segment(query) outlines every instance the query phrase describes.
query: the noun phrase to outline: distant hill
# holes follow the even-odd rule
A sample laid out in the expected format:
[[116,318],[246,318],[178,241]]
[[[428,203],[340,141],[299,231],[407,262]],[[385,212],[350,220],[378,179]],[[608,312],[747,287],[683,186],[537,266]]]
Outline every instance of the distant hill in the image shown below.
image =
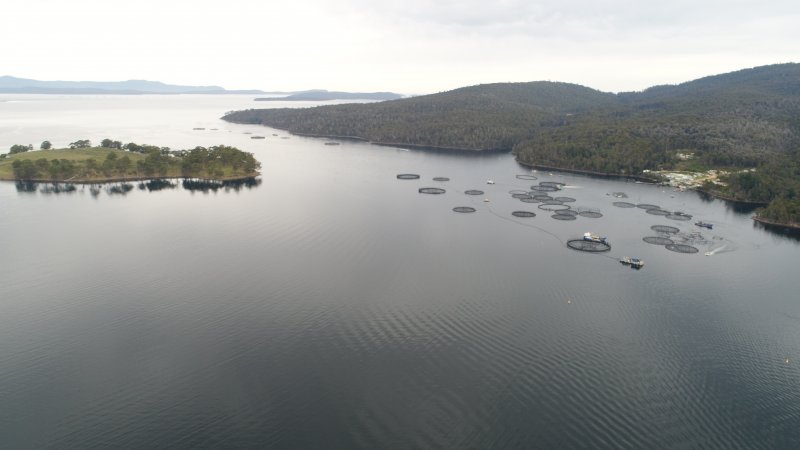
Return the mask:
[[389,92],[356,93],[321,90],[310,90],[293,93],[287,96],[281,97],[256,98],[255,101],[316,101],[339,100],[375,100],[382,101],[399,99],[404,97],[400,94]]
[[219,86],[187,86],[166,84],[157,81],[137,80],[104,82],[94,81],[44,81],[6,76],[0,76],[0,93],[51,94],[123,94],[127,95],[146,94],[262,94],[266,93],[259,90],[227,90]]

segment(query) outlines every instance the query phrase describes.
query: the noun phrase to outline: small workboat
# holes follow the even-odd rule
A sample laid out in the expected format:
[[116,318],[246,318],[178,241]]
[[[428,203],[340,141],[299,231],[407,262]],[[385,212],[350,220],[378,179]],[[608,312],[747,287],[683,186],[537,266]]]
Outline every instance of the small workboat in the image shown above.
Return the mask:
[[699,221],[694,224],[697,226],[704,227],[709,229],[713,229],[713,224],[704,222],[703,221]]
[[590,232],[586,232],[583,236],[583,240],[588,241],[602,243],[607,244],[607,238],[594,235]]
[[492,185],[495,184],[494,180],[490,179],[485,183]]
[[643,267],[645,263],[641,260],[637,258],[633,258],[626,256],[625,256],[620,259],[621,264],[628,265],[633,268],[639,269]]

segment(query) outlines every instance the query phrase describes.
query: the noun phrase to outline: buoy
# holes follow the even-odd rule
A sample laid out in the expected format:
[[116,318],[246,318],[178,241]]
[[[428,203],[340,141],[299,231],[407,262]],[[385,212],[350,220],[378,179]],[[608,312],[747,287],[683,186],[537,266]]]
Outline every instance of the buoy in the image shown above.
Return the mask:
[[785,358],[785,363],[788,364],[789,362],[789,358],[787,358],[789,357]]
[[567,303],[570,304],[571,304],[571,300],[569,299],[567,299]]

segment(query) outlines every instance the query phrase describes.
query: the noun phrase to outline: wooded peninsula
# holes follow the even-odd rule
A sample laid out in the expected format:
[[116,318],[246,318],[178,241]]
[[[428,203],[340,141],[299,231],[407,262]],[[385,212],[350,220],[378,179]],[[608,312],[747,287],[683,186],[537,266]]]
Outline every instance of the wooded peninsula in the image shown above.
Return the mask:
[[235,123],[260,124],[304,135],[357,137],[375,143],[481,151],[511,151],[523,164],[619,176],[643,176],[656,171],[680,170],[701,172],[716,168],[725,174],[701,187],[706,192],[733,200],[762,203],[768,206],[756,213],[761,220],[792,226],[800,225],[800,64],[778,64],[707,77],[677,85],[657,86],[640,92],[608,93],[578,85],[554,82],[503,83],[479,85],[431,95],[367,104],[349,104],[297,109],[252,109],[230,113],[222,119]]
[[94,147],[89,140],[79,140],[71,143],[69,148],[52,150],[49,141],[44,141],[39,150],[34,151],[32,145],[13,145],[9,154],[0,155],[0,180],[12,180],[87,183],[162,178],[196,178],[223,181],[249,178],[259,175],[260,164],[252,154],[229,146],[196,147],[190,150],[172,150],[167,147],[160,147],[131,143],[125,144],[105,138],[99,147]]

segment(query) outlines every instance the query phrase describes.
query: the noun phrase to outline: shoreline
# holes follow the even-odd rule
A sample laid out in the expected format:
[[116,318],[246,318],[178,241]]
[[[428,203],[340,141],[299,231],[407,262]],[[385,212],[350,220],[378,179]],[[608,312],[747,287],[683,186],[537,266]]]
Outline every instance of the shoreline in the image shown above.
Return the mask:
[[540,170],[554,171],[577,174],[595,176],[603,178],[613,178],[633,180],[651,184],[657,184],[661,181],[642,176],[610,173],[578,169],[562,168],[558,167],[534,164],[522,161],[515,157],[516,162],[521,165],[528,168]]
[[8,178],[0,177],[0,181],[38,183],[55,183],[78,184],[96,184],[113,183],[135,181],[158,180],[184,180],[189,179],[220,182],[231,181],[240,181],[257,177],[261,175],[260,171],[253,174],[218,178],[193,177],[189,176],[146,176],[120,177],[115,177],[95,179],[71,179],[65,180],[43,179],[30,179]]
[[783,223],[771,221],[767,219],[762,218],[756,215],[751,217],[754,221],[764,225],[777,227],[786,228],[794,230],[800,230],[800,223]]

